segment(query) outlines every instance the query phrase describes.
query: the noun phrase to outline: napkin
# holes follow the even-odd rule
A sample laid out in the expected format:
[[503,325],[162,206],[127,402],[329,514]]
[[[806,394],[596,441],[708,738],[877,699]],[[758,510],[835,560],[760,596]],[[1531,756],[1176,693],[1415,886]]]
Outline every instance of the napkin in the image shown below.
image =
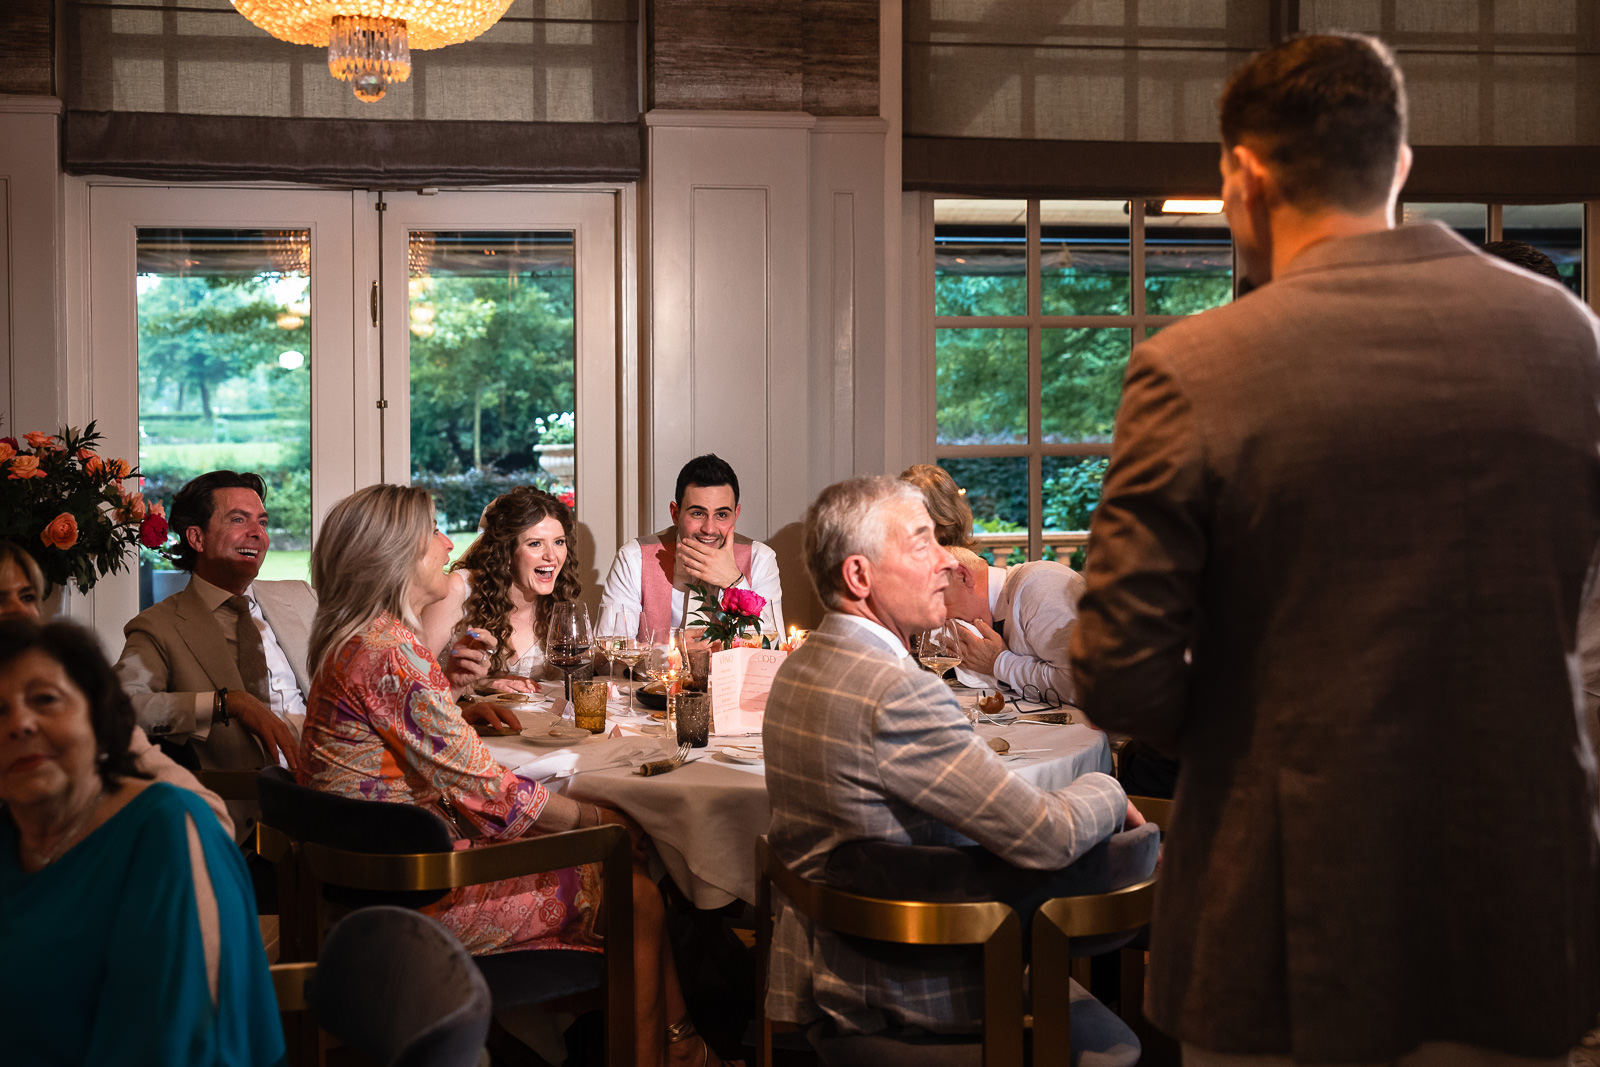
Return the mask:
[[571,748],[563,748],[536,758],[515,768],[514,773],[528,780],[545,781],[555,777],[621,766],[637,767],[648,761],[660,758],[676,748],[665,744],[665,738],[621,737],[582,742]]

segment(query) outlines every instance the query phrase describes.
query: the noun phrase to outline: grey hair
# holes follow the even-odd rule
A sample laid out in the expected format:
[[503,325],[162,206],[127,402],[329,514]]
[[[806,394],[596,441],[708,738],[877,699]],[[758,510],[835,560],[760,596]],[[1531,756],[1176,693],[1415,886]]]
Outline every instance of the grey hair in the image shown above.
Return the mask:
[[314,677],[349,640],[383,613],[393,614],[414,630],[420,625],[409,603],[419,564],[428,550],[434,526],[434,506],[430,495],[422,489],[381,483],[361,489],[333,506],[324,521],[312,553],[311,576],[319,600],[307,654]]
[[859,554],[874,562],[880,558],[887,531],[884,510],[893,501],[908,501],[925,506],[922,492],[909,482],[878,475],[853,478],[827,487],[808,508],[803,529],[802,553],[814,588],[820,600],[831,609],[838,609],[848,593],[843,581],[842,566],[848,557]]

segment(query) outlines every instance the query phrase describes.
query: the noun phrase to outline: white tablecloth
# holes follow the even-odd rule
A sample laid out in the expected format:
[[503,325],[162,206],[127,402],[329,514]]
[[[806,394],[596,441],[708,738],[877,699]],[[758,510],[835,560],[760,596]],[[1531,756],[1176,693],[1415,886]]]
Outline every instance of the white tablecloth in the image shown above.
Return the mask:
[[[755,902],[754,843],[771,821],[762,763],[742,764],[721,754],[721,747],[758,744],[760,739],[713,736],[708,748],[693,750],[690,762],[666,774],[642,778],[631,769],[644,758],[663,757],[676,749],[664,736],[597,737],[566,748],[553,749],[517,737],[484,739],[494,756],[513,770],[537,760],[547,787],[579,799],[611,806],[632,816],[652,838],[664,867],[687,896],[700,908],[721,908],[736,899]],[[1060,726],[1021,723],[999,726],[979,723],[980,737],[1004,736],[1013,750],[1027,750],[1006,759],[1012,770],[1042,788],[1054,791],[1089,771],[1111,772],[1110,750],[1105,734],[1080,724]],[[548,712],[519,712],[526,726],[550,722]],[[618,719],[625,731],[639,728],[638,720]],[[544,778],[553,767],[562,777]]]

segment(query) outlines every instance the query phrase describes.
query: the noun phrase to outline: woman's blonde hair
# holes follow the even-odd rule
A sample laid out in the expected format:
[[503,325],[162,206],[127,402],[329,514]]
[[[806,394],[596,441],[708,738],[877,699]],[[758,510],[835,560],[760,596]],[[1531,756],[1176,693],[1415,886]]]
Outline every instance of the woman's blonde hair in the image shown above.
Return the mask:
[[0,540],[0,567],[10,564],[18,569],[24,578],[31,586],[36,596],[43,600],[47,593],[46,583],[37,561],[23,548],[11,541]]
[[428,549],[434,528],[434,505],[428,493],[418,488],[382,484],[364,487],[335,505],[325,518],[311,556],[311,579],[319,600],[308,651],[313,677],[353,637],[362,631],[381,613],[392,614],[414,630],[420,626],[409,602],[420,562]]
[[972,512],[964,494],[953,478],[944,468],[931,464],[917,464],[900,473],[900,479],[910,483],[922,491],[926,507],[935,527],[935,536],[938,544],[946,546],[974,547]]

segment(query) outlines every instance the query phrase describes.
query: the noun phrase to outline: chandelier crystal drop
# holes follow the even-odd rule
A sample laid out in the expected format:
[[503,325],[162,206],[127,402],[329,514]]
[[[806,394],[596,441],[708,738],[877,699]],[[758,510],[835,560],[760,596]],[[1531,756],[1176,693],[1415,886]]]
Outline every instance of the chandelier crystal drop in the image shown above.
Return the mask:
[[508,8],[512,0],[232,0],[233,6],[251,22],[276,38],[295,44],[327,46],[330,74],[352,84],[356,97],[369,103],[382,98],[388,85],[410,78],[410,50],[423,51],[472,40],[493,26]]

